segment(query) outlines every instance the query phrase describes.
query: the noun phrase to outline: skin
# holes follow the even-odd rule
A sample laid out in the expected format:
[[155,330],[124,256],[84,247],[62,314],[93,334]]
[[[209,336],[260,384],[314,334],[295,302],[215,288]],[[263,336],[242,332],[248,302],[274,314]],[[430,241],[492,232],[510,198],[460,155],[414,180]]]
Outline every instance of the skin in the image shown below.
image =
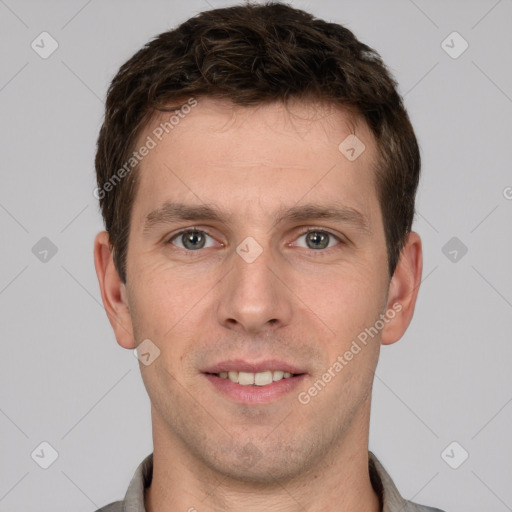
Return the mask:
[[[204,98],[141,162],[139,187],[133,204],[127,261],[127,282],[123,285],[114,265],[106,231],[96,235],[94,252],[96,269],[106,311],[120,345],[129,350],[149,338],[161,352],[150,366],[139,364],[152,407],[154,454],[154,478],[145,498],[148,512],[196,509],[200,511],[316,511],[332,510],[347,511],[381,509],[368,474],[368,442],[371,390],[381,344],[392,344],[404,334],[413,315],[422,269],[421,239],[411,231],[392,279],[388,274],[384,227],[374,182],[375,140],[362,120],[353,123],[345,111],[324,105],[300,103],[242,107],[223,101]],[[239,404],[219,392],[200,371],[228,358],[261,361],[275,358],[299,367],[307,374],[297,389],[267,404]],[[396,304],[402,308],[307,405],[299,402],[297,393],[308,390],[351,346],[351,342]],[[227,215],[223,222],[198,219],[155,224],[144,233],[145,217],[168,200],[193,205],[215,205]],[[347,221],[320,218],[274,223],[276,211],[306,204],[325,206],[335,203],[358,210],[366,220],[367,229]],[[367,149],[352,163],[339,151],[338,146],[354,130]],[[183,238],[174,234],[185,228],[196,228],[205,234],[206,246],[198,249],[183,248]],[[264,250],[253,263],[247,263],[235,250],[250,235]],[[305,232],[309,228],[333,234],[326,248],[317,248]],[[139,140],[143,141],[164,118],[155,115]]]

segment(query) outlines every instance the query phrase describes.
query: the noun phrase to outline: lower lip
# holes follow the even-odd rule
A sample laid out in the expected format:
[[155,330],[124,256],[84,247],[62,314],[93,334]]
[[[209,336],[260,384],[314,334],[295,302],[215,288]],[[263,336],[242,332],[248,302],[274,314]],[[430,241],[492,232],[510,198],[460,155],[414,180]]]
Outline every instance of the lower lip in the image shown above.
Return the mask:
[[272,402],[291,392],[301,384],[307,375],[303,374],[280,380],[264,386],[248,385],[242,385],[212,374],[203,374],[217,390],[234,401],[241,404],[264,404]]

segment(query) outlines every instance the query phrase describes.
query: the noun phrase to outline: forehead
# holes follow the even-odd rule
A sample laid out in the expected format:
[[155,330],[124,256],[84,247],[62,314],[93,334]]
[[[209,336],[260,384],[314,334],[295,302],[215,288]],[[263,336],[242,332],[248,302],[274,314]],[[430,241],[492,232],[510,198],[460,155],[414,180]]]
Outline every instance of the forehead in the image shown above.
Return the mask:
[[[293,102],[286,106],[282,102],[248,107],[210,98],[198,99],[196,105],[177,112],[155,113],[139,138],[137,148],[151,140],[152,148],[139,164],[140,177],[134,208],[139,216],[172,199],[197,204],[214,202],[227,211],[239,208],[253,215],[252,207],[272,208],[272,204],[296,203],[307,197],[307,203],[337,200],[360,209],[372,209],[376,199],[373,165],[376,159],[376,148],[373,135],[362,120],[336,106],[319,103]],[[354,152],[363,149],[362,153],[353,160]]]
[[[296,146],[299,141],[303,149],[303,157],[309,155],[313,158],[318,158],[321,150],[336,153],[339,143],[347,136],[355,133],[371,147],[374,143],[374,137],[361,116],[353,112],[333,104],[319,101],[301,101],[293,98],[286,105],[281,102],[268,103],[251,106],[242,106],[226,100],[206,97],[198,100],[189,98],[180,100],[166,112],[158,111],[154,112],[147,126],[139,138],[141,144],[146,136],[151,136],[158,146],[179,151],[180,146],[187,145],[195,138],[198,151],[188,157],[197,156],[203,160],[210,149],[217,158],[215,143],[227,142],[230,146],[230,150],[226,157],[243,150],[244,161],[249,156],[251,148],[259,155],[267,153],[262,146],[254,147],[254,141],[264,142],[275,164],[279,158],[283,162],[291,155],[283,150],[279,155],[275,151],[276,145],[282,146],[284,150],[289,146]],[[245,137],[250,137],[250,142],[244,145]],[[296,165],[298,159],[292,158],[292,164]],[[373,148],[369,147],[370,151],[365,155],[367,159]],[[236,145],[232,144],[234,139],[238,139]],[[154,150],[153,155],[161,152]]]

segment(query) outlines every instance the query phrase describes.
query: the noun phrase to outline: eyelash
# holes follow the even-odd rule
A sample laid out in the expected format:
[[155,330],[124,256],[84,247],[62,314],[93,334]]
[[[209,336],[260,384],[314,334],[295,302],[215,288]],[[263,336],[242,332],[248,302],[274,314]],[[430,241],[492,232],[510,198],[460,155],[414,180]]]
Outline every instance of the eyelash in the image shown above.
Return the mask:
[[[336,246],[318,250],[314,249],[307,249],[317,257],[321,257],[332,249],[335,249],[341,245],[345,245],[346,243],[343,239],[324,228],[316,227],[309,227],[300,233],[296,238],[297,239],[312,232],[326,234],[336,239],[339,242]],[[213,239],[216,239],[214,237],[204,230],[194,227],[183,229],[169,237],[166,241],[166,245],[173,245],[172,241],[184,234],[197,232],[205,234]],[[193,251],[176,247],[176,249],[180,249],[191,255],[196,252],[200,252],[200,249]]]

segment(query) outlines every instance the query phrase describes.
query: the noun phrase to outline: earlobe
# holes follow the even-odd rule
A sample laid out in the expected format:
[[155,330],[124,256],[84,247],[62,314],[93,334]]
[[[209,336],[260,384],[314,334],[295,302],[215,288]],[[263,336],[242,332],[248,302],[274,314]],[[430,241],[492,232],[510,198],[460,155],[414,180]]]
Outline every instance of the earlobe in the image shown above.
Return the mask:
[[133,334],[133,330],[128,302],[126,286],[122,281],[116,268],[114,263],[108,234],[105,230],[96,235],[94,246],[94,261],[103,303],[107,316],[114,331],[118,344],[124,348],[132,349],[136,346]]
[[402,337],[409,325],[412,319],[421,280],[423,260],[421,239],[416,232],[410,232],[407,238],[401,253],[400,258],[390,283],[386,310],[390,312],[394,310],[395,314],[386,325],[382,332],[381,343],[385,345],[394,343]]

